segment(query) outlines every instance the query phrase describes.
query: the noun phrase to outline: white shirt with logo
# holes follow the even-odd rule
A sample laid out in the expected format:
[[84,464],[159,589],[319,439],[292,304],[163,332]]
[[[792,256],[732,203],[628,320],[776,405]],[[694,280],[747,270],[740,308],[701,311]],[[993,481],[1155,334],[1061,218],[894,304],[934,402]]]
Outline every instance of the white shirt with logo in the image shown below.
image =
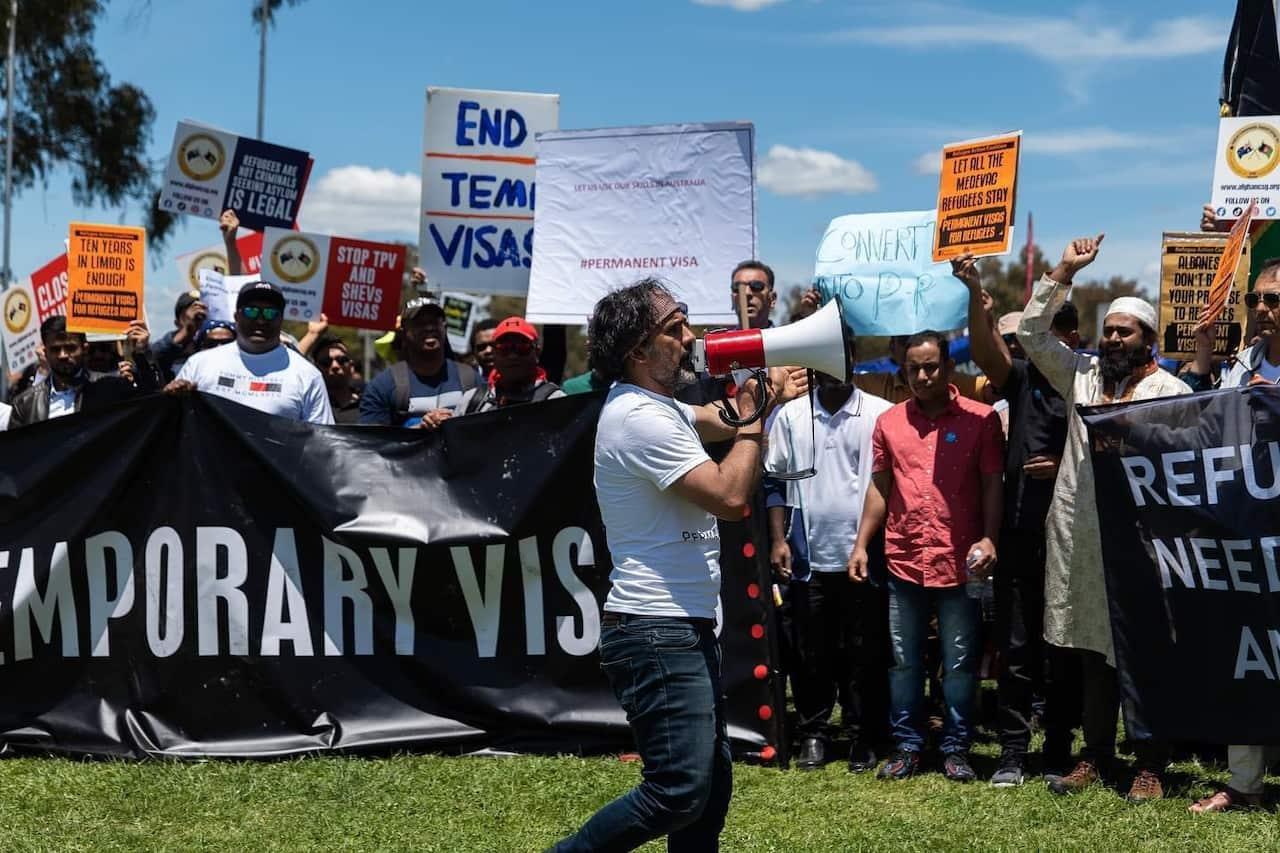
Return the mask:
[[856,540],[866,487],[872,476],[871,440],[877,418],[893,406],[889,402],[855,388],[848,400],[834,413],[827,412],[817,400],[812,407],[807,396],[794,400],[782,407],[770,430],[765,472],[798,471],[813,466],[814,477],[787,481],[787,505],[802,511],[811,570],[817,572],[844,572]]
[[694,427],[695,415],[691,406],[626,383],[618,383],[611,389],[599,419],[595,448],[595,486],[613,564],[605,610],[628,614],[714,618],[720,587],[719,536],[716,518],[705,510],[671,492],[669,487],[690,471],[709,460]]
[[223,397],[269,414],[316,424],[333,424],[334,420],[322,374],[300,354],[282,345],[261,355],[245,352],[234,342],[193,354],[185,363],[176,379],[194,382],[198,391]]

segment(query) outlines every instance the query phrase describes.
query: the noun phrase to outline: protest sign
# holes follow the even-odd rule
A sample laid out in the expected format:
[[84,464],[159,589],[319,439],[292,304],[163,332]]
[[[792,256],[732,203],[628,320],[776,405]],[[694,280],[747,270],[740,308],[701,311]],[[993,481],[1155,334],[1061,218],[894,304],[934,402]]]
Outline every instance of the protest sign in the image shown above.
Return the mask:
[[468,294],[447,292],[442,294],[442,306],[444,311],[448,338],[453,351],[460,354],[469,352],[472,330],[478,318],[480,302],[477,298]]
[[857,335],[890,335],[909,334],[926,329],[947,330],[965,327],[967,320],[968,289],[951,274],[950,263],[935,263],[932,258],[937,213],[930,211],[846,215],[832,219],[816,252],[814,285],[822,295],[823,303],[838,298],[847,327]]
[[258,276],[226,276],[220,271],[209,269],[201,269],[198,274],[198,288],[201,298],[207,309],[207,319],[234,322],[234,308],[239,286],[250,280],[254,280]]
[[1010,134],[948,145],[943,150],[933,259],[938,262],[969,253],[980,256],[1008,253],[1011,244],[1021,137],[1021,130]]
[[[1160,354],[1166,358],[1189,359],[1195,356],[1195,330],[1200,322],[1202,311],[1209,301],[1213,282],[1219,271],[1227,242],[1227,235],[1197,232],[1165,232],[1161,253],[1159,321]],[[1243,240],[1233,283],[1223,300],[1223,309],[1214,323],[1215,355],[1229,356],[1240,348],[1247,316],[1242,297],[1247,289],[1250,259],[1249,240]]]
[[[1252,217],[1257,211],[1257,204],[1250,204],[1243,215],[1236,221],[1229,233],[1223,253],[1221,262],[1211,283],[1208,300],[1201,317],[1201,323],[1214,323],[1223,312],[1232,284],[1237,280],[1237,268],[1245,246],[1249,241],[1249,230]],[[1247,282],[1247,272],[1242,278]]]
[[37,361],[36,349],[40,342],[39,330],[41,321],[37,317],[36,299],[29,278],[14,283],[0,295],[3,314],[0,330],[3,334],[3,343],[8,369],[15,372],[23,370]]
[[1280,744],[1275,708],[1280,701],[1280,517],[1275,505],[1280,493],[1280,387],[1262,385],[1081,410],[1089,434],[1109,611],[1122,692],[1156,738],[1168,742]]
[[38,321],[42,323],[51,316],[66,314],[66,307],[68,283],[68,258],[65,252],[31,274],[29,281],[35,299]]
[[243,227],[258,231],[268,226],[293,227],[310,171],[309,153],[237,135],[192,122],[179,122],[159,199],[159,208],[172,213],[187,213],[204,218],[217,219],[225,209],[235,210]]
[[[200,269],[214,270],[226,275],[229,271],[229,264],[224,244],[215,244],[202,249],[180,255],[176,259],[180,279],[183,283],[184,288],[198,288],[199,274]],[[259,232],[248,232],[236,240],[236,245],[242,261],[242,274],[256,274],[260,272],[263,235]]]
[[331,324],[380,330],[393,329],[399,304],[406,254],[405,246],[273,228],[268,228],[264,235],[263,256],[265,263],[263,277],[279,287],[286,296],[286,319],[304,321],[315,319],[323,311]]
[[1254,218],[1268,220],[1280,218],[1280,138],[1280,117],[1262,116],[1221,118],[1215,164],[1211,202],[1219,219],[1235,219],[1243,215],[1251,200],[1256,200],[1259,209]]
[[538,139],[538,247],[531,274],[526,317],[532,321],[582,325],[595,302],[607,292],[645,276],[660,277],[689,310],[691,321],[700,324],[737,324],[728,281],[737,262],[757,256],[755,186],[754,129],[747,121],[541,133]]
[[67,329],[73,332],[116,334],[126,332],[131,322],[143,319],[143,296],[145,257],[145,230],[139,227],[119,226],[72,222],[69,229],[68,260]]
[[533,243],[535,188],[535,134],[558,127],[559,95],[430,87],[426,93],[419,259],[430,278],[452,289],[484,294],[524,295],[528,289]]

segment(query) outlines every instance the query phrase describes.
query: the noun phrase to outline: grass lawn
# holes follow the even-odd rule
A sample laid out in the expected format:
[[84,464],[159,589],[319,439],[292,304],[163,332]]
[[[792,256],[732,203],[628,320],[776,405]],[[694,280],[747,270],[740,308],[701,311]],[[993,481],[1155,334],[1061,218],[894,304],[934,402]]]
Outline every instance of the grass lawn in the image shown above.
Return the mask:
[[[5,851],[224,850],[354,850],[537,851],[575,829],[594,809],[637,782],[638,766],[611,758],[453,758],[433,756],[401,756],[386,758],[319,758],[267,763],[223,762],[82,762],[60,759],[0,760],[0,847]],[[994,790],[985,783],[957,786],[933,772],[903,783],[881,783],[866,775],[853,777],[840,762],[812,774],[736,765],[734,798],[723,840],[725,851],[968,850],[1242,850],[1280,850],[1280,827],[1274,814],[1257,812],[1194,817],[1185,812],[1188,798],[1209,793],[1226,772],[1188,762],[1174,766],[1171,800],[1131,807],[1114,790],[1100,789],[1070,798],[1054,797],[1037,778],[1018,789]],[[980,771],[990,772],[996,749],[989,743],[977,750]]]

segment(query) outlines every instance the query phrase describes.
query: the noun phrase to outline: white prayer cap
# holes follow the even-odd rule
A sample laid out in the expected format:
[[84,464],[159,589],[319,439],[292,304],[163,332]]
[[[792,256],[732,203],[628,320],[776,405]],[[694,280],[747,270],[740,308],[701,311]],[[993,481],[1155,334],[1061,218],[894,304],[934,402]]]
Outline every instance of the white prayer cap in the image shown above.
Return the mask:
[[1156,330],[1158,326],[1156,309],[1148,302],[1139,298],[1127,296],[1115,299],[1107,309],[1106,316],[1114,314],[1126,314],[1135,318],[1150,330]]

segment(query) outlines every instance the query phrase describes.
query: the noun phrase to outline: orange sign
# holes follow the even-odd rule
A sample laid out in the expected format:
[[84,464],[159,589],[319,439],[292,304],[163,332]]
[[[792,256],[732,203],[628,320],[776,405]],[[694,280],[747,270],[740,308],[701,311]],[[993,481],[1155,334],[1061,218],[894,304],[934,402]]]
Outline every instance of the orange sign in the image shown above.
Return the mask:
[[1209,290],[1209,297],[1200,318],[1201,324],[1208,325],[1215,323],[1223,312],[1236,275],[1236,270],[1248,236],[1251,219],[1257,212],[1257,205],[1252,201],[1241,217],[1236,221],[1229,234],[1220,262]]
[[943,149],[941,175],[933,253],[934,262],[946,261],[969,252],[979,256],[1008,253],[1011,242],[1021,135],[1020,131],[1011,134],[949,145]]
[[70,227],[68,253],[67,327],[69,331],[90,333],[123,334],[131,322],[143,317],[143,284],[145,252],[145,233],[144,228],[83,223],[72,223]]

